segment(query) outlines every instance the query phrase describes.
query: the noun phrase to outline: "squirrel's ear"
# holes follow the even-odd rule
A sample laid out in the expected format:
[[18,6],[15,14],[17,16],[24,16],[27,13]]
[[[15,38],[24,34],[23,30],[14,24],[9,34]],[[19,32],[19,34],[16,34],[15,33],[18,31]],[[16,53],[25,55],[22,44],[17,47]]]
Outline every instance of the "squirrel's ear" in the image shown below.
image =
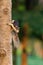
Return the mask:
[[12,24],[14,21],[16,20],[12,20]]

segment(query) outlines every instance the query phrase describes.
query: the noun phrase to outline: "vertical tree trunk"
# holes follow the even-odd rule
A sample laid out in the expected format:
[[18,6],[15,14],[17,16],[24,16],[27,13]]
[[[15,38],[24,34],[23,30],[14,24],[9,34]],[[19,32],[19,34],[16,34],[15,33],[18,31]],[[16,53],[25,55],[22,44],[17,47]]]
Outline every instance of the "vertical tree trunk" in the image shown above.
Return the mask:
[[0,0],[0,65],[12,65],[12,47],[10,42],[11,36],[10,38],[11,34],[10,27],[6,24],[9,22],[11,22],[11,0]]
[[22,54],[22,65],[27,65],[27,57],[26,48],[27,44],[27,40],[24,36],[24,41],[22,42],[23,46],[23,50],[24,50]]

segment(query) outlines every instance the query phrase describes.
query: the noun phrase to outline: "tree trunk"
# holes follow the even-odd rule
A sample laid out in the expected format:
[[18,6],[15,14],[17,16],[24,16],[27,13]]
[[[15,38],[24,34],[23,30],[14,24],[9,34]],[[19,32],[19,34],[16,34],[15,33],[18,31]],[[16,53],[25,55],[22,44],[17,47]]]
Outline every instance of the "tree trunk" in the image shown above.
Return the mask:
[[27,55],[26,50],[27,42],[27,38],[26,37],[22,38],[24,39],[22,42],[23,46],[23,50],[24,50],[22,54],[22,64],[20,65],[27,65]]
[[12,46],[10,41],[11,37],[10,38],[11,34],[11,30],[9,29],[11,29],[10,26],[7,25],[8,22],[11,22],[11,0],[0,0],[0,65],[12,65]]

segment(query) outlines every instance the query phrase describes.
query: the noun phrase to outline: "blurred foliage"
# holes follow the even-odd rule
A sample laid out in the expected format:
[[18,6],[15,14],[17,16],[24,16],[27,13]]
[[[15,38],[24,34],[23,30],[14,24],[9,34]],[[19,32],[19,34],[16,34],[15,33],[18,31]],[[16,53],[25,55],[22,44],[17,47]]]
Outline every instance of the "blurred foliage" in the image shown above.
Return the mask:
[[[29,10],[28,11],[26,10],[26,6],[25,6],[25,0],[12,0],[12,19],[17,20],[19,21],[20,33],[19,33],[20,40],[22,38],[22,28],[23,28],[23,26],[25,24],[25,22],[27,22],[29,26],[28,32],[29,31],[29,35],[28,36],[30,36],[31,38],[35,36],[35,37],[41,38],[41,35],[43,35],[43,5],[38,5],[38,2],[37,2],[37,5],[36,5],[36,2],[34,3],[34,8],[30,10]],[[38,58],[38,57],[34,57],[33,56],[28,58],[28,60],[30,64],[31,65],[33,64],[33,65],[42,65],[43,63],[42,63],[43,61]],[[13,63],[14,63],[14,65],[16,65],[16,60],[18,60],[17,65],[21,65],[19,64],[20,62],[19,58],[21,59],[20,55],[19,57],[16,57],[17,55],[16,55],[16,49],[13,49]],[[32,50],[32,48],[29,48],[29,50],[28,50],[28,48],[27,48],[27,52],[29,51],[30,52]],[[19,51],[19,48],[17,54],[19,55],[21,53],[21,50]],[[33,41],[33,39],[31,41],[33,46],[33,42],[32,41]],[[36,0],[36,1],[38,1],[38,0]],[[39,62],[41,62],[41,64]],[[37,61],[37,60],[39,60]],[[36,62],[34,63],[34,62]],[[35,1],[35,0],[34,1]],[[39,63],[39,64],[38,63]]]
[[[43,35],[43,6],[41,5],[36,5],[34,8],[34,9],[27,11],[26,12],[25,6],[24,2],[25,4],[25,0],[12,0],[12,4],[13,2],[12,6],[13,10],[12,11],[12,19],[18,20],[20,24],[20,30],[22,28],[25,22],[27,22],[28,23],[30,27],[29,26],[30,30],[29,28],[30,32],[30,36],[32,32],[33,33],[36,35]],[[34,3],[35,5],[36,3],[37,2]],[[38,4],[39,3],[37,3],[37,4]]]
[[42,34],[43,32],[43,11],[36,11],[38,12],[34,11],[26,12],[21,13],[23,12],[19,13],[21,12],[17,12],[13,10],[13,19],[18,20],[21,26],[23,26],[24,23],[27,22],[29,23],[29,25],[33,31],[34,31],[38,34]]

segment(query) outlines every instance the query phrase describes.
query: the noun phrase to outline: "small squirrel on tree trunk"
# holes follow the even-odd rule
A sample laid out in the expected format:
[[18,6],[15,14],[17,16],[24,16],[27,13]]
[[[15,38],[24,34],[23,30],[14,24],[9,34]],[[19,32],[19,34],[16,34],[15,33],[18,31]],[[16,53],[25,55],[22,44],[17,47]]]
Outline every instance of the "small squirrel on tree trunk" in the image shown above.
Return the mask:
[[16,48],[18,48],[20,44],[20,41],[18,36],[19,30],[19,25],[18,21],[13,20],[12,23],[8,23],[9,26],[11,26],[12,36],[13,41],[15,49]]

